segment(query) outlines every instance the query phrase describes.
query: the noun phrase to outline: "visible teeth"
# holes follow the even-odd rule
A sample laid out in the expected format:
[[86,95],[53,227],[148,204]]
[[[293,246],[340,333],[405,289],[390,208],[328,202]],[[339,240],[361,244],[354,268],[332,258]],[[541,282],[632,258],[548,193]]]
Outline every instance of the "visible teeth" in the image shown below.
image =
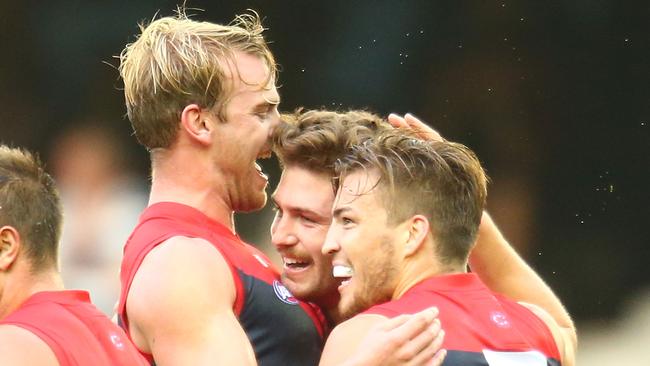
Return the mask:
[[286,265],[303,264],[305,263],[298,260],[289,258],[283,258],[283,260]]
[[332,272],[334,277],[352,277],[353,275],[353,271],[351,267],[342,265],[335,265]]
[[255,161],[254,165],[256,169],[260,172],[262,172],[262,169],[260,165],[256,162]]

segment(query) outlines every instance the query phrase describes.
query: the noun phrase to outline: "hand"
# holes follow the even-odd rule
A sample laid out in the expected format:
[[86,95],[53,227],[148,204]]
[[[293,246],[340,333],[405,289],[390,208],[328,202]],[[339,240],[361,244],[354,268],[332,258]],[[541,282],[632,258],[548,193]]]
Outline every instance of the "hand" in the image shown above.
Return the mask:
[[388,116],[388,121],[393,127],[400,128],[409,129],[415,132],[417,136],[426,141],[445,141],[439,133],[417,118],[409,113],[403,116],[403,117],[393,113]]
[[433,307],[412,315],[402,315],[385,321],[377,325],[369,332],[360,345],[358,353],[353,362],[345,364],[349,366],[356,365],[395,366],[399,365],[418,366],[438,366],[442,364],[446,355],[446,351],[440,348],[444,339],[444,332],[441,328],[440,322],[437,318],[438,312],[437,308]]

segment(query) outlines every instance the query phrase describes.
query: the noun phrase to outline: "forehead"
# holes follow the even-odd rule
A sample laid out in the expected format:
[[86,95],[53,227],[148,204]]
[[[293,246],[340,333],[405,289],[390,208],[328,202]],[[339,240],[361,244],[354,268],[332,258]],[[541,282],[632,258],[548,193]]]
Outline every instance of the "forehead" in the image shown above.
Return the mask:
[[233,91],[234,96],[247,93],[262,93],[267,101],[275,103],[279,101],[279,96],[276,88],[274,75],[270,75],[269,67],[261,57],[243,52],[236,52],[234,56],[234,61],[227,61],[228,67],[225,68],[226,75],[233,81],[234,90]]
[[378,183],[380,178],[379,173],[374,170],[369,170],[359,169],[345,176],[340,184],[334,204],[334,208],[347,207],[357,209],[366,209],[368,210],[383,209],[381,202],[381,196],[382,192]]
[[278,186],[272,196],[278,205],[288,205],[317,209],[325,213],[329,213],[334,199],[334,194],[331,182],[331,178],[326,174],[312,172],[305,168],[294,166],[288,166],[283,171]]

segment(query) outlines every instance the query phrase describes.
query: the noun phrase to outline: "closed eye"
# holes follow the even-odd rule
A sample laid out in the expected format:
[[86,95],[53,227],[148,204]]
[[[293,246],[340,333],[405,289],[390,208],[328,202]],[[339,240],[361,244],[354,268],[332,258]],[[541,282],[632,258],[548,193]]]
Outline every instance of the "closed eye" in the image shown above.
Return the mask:
[[302,214],[301,219],[309,223],[314,224],[318,224],[316,223],[318,222],[313,219],[307,216],[303,215]]

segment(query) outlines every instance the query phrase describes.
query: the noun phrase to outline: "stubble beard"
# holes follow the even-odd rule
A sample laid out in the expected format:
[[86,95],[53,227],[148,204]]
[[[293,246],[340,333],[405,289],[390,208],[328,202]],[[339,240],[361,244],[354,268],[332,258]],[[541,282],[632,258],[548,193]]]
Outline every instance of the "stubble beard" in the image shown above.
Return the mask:
[[396,286],[396,282],[399,272],[395,262],[393,246],[385,238],[377,249],[385,252],[380,258],[370,263],[365,264],[366,273],[360,287],[359,285],[346,305],[343,302],[339,307],[340,313],[343,320],[351,318],[375,305],[390,301]]

